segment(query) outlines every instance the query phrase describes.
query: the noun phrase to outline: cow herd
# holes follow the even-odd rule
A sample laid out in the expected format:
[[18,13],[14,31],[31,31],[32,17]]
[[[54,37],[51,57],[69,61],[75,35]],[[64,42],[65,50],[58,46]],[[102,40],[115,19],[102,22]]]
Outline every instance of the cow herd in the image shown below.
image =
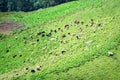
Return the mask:
[[[51,35],[54,35],[60,32],[62,33],[61,38],[63,39],[67,37],[67,35],[72,35],[72,37],[76,36],[74,37],[79,40],[80,38],[80,34],[76,33],[78,34],[74,33],[76,34],[72,34],[71,32],[66,33],[68,34],[63,33],[64,30],[68,30],[71,26],[68,24],[66,24],[66,26],[65,24],[63,28],[59,27],[59,28],[53,30],[52,28],[49,32],[45,31],[40,31],[36,33],[36,36],[41,36],[41,38],[45,37],[48,38],[46,37],[50,38],[51,41],[54,41],[52,40],[56,41],[56,38],[52,38],[53,36]],[[27,40],[30,39],[34,39],[35,36],[31,35],[30,34],[29,38],[25,37],[23,37],[23,40],[22,38],[24,44],[26,45],[27,44]],[[90,26],[90,27],[94,26],[95,23],[93,19],[91,19],[89,23],[89,24],[84,25],[86,26],[86,27]],[[36,69],[34,69],[30,70],[31,72],[32,73],[36,73],[34,72],[38,71],[42,69],[42,66],[37,66]],[[75,20],[74,23],[76,25],[83,25],[85,24],[82,20],[81,22],[77,20]],[[20,55],[14,54],[13,57],[14,58],[18,57],[16,56],[22,57],[23,55],[22,54]],[[102,24],[100,23],[96,25],[99,27],[102,27]],[[61,51],[62,55],[63,54],[67,52],[64,50]],[[60,43],[67,43],[62,40],[60,40]],[[39,37],[37,40],[36,38],[36,42],[39,42],[40,41]],[[29,69],[28,67],[24,69],[28,71]],[[9,49],[7,49],[6,52],[7,54],[9,51]],[[80,31],[82,31],[82,29],[80,26]],[[19,40],[17,39],[19,38],[15,37],[16,40]],[[17,73],[16,75],[18,75]]]

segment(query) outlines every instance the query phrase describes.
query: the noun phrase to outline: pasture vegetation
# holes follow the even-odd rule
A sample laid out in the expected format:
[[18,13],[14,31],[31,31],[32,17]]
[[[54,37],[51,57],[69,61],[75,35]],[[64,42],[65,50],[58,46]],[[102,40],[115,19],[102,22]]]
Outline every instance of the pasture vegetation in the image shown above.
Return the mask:
[[22,12],[0,13],[0,19],[1,23],[7,20],[10,20],[22,23],[24,25],[22,29],[14,31],[10,34],[5,36],[6,37],[1,37],[0,46],[0,80],[119,80],[120,78],[120,52],[120,4],[119,6],[120,0],[81,0],[63,4],[58,6],[26,13]]

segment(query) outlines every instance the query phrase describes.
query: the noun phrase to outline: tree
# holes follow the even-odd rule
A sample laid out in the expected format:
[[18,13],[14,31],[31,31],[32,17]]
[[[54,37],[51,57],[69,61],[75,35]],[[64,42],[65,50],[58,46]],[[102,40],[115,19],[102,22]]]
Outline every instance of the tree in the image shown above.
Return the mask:
[[29,11],[35,10],[40,8],[44,8],[57,5],[65,2],[71,1],[73,0],[0,0],[0,11],[4,12],[5,11],[26,11],[24,12]]

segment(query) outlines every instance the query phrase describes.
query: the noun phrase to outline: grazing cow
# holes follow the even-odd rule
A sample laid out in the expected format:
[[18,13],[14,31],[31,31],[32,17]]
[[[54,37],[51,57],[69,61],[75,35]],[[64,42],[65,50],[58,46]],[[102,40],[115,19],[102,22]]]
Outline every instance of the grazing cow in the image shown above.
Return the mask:
[[24,37],[22,38],[25,40],[28,38]]
[[50,40],[52,41],[56,41],[56,38],[51,38]]
[[76,19],[74,23],[78,25],[80,22],[77,20]]
[[26,69],[27,70],[29,70],[28,66]]
[[61,29],[62,28],[58,28],[59,32]]
[[26,40],[22,41],[25,43],[23,44],[27,44],[27,41]]
[[63,54],[67,51],[63,50],[62,53]]
[[80,32],[81,31],[84,29],[80,28]]
[[53,30],[50,30],[50,32],[53,32]]
[[37,42],[39,42],[39,39],[37,39]]
[[68,42],[67,40],[63,40],[64,45],[65,43],[69,43]]
[[62,38],[65,38],[67,36],[64,34],[63,33]]
[[14,55],[13,58],[16,58],[17,56],[18,55]]
[[63,43],[62,39],[61,41],[60,39],[60,43]]
[[68,33],[69,36],[71,33]]
[[75,32],[74,34],[73,32],[72,36],[76,36]]
[[94,21],[92,18],[91,21]]
[[46,32],[44,31],[41,32],[42,34]]
[[16,73],[16,77],[17,76],[20,74]]
[[33,39],[33,37],[34,36],[30,35],[30,38]]
[[64,27],[65,29],[69,29],[69,25],[65,25]]
[[78,33],[77,35],[76,33],[76,38],[79,39],[80,39],[80,33]]
[[101,27],[102,27],[102,24],[100,23],[96,26]]
[[41,32],[38,32],[37,35],[41,35]]
[[49,37],[53,34],[49,33],[45,35],[47,36],[48,37]]
[[22,54],[20,54],[19,57],[22,57]]
[[26,61],[23,61],[24,64]]
[[91,26],[90,24],[91,28],[94,24],[94,20],[92,18],[90,22]]
[[43,37],[45,37],[45,34],[40,35]]
[[55,33],[57,33],[57,30],[54,30]]
[[37,70],[39,71],[39,69],[40,71],[42,66],[37,66],[36,69]]
[[36,72],[33,68],[33,70],[31,70],[31,73],[35,73]]
[[16,41],[18,38],[19,37],[15,37]]
[[80,36],[76,35],[76,38],[79,39],[79,37]]
[[88,27],[88,24],[85,26]]
[[94,22],[91,22],[91,28],[94,24]]
[[10,52],[8,51],[10,50],[6,50],[6,53]]
[[40,31],[42,32],[38,32],[37,35],[40,35],[45,34],[45,31]]
[[81,24],[83,25],[84,23],[82,20]]
[[61,29],[61,32],[63,32],[63,29]]
[[108,52],[108,54],[110,57],[115,55],[114,54],[113,52],[112,52]]

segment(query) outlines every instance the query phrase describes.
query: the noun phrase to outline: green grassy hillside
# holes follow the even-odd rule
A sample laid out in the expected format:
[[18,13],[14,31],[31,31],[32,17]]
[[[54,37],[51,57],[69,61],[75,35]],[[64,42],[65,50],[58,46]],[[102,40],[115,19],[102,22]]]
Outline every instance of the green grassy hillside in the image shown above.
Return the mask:
[[4,38],[0,41],[0,80],[119,80],[120,78],[120,52],[120,4],[119,6],[120,0],[81,0],[63,4],[58,6],[45,9],[26,13],[22,12],[0,13],[0,21],[1,23],[7,20],[12,20],[24,24],[23,30],[15,31]]

